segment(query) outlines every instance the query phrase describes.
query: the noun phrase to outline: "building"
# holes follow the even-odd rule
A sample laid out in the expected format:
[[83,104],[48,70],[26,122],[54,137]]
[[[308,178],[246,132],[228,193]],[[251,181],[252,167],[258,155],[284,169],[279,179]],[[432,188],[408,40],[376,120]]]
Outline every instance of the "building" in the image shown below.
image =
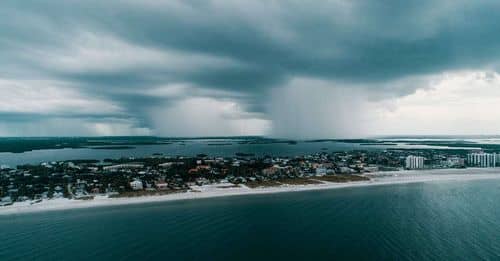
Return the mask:
[[157,182],[155,185],[158,190],[167,190],[168,188],[168,183],[164,182]]
[[319,167],[315,169],[316,176],[323,176],[327,174],[327,169],[323,167]]
[[112,170],[129,169],[139,169],[144,167],[144,164],[140,163],[123,163],[125,164],[121,164],[108,166],[103,167],[103,170]]
[[426,158],[419,156],[415,156],[411,155],[406,157],[406,165],[405,163],[406,169],[420,169],[424,168],[424,159]]
[[455,168],[461,168],[465,167],[465,160],[462,158],[455,156],[453,157],[449,157],[442,165],[446,167]]
[[496,166],[497,158],[496,153],[488,153],[480,152],[478,153],[471,153],[467,154],[467,163],[469,166],[476,167],[488,168],[489,167],[494,167]]
[[7,197],[9,196],[1,198],[0,199],[0,206],[5,206],[12,205],[13,203],[12,199],[10,198],[12,197]]
[[496,164],[500,164],[500,153],[495,153],[496,156],[495,157]]
[[138,180],[133,180],[135,181],[130,182],[130,187],[134,190],[143,190],[143,185],[142,181]]

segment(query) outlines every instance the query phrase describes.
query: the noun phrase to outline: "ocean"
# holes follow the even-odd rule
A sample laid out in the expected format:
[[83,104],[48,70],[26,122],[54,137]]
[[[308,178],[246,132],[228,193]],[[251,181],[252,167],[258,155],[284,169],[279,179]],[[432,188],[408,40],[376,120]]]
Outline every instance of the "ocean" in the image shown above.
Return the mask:
[[298,192],[190,200],[136,205],[107,207],[0,216],[0,260],[251,260],[475,260],[500,258],[500,210],[498,202],[500,195],[500,180],[454,181],[391,185],[303,192]]

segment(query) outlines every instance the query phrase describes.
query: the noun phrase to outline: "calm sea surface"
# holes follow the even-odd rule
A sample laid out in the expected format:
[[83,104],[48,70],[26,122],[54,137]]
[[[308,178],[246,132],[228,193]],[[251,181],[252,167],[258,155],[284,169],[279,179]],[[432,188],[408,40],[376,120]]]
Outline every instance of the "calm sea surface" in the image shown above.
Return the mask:
[[[280,143],[256,144],[238,144],[237,140],[226,139],[217,142],[202,140],[191,140],[186,142],[161,145],[137,145],[129,149],[99,149],[83,148],[73,149],[69,148],[65,149],[57,149],[37,150],[20,153],[0,153],[0,164],[5,164],[13,167],[17,165],[26,163],[35,164],[46,161],[56,161],[80,159],[99,159],[127,157],[139,157],[150,156],[154,153],[160,153],[170,156],[194,156],[201,153],[213,156],[231,157],[238,153],[251,153],[257,156],[271,155],[274,156],[291,156],[322,152],[327,151],[351,150],[361,148],[361,145],[352,143],[330,142],[301,142],[296,144]],[[364,146],[373,149],[378,146]]]
[[[295,156],[321,152],[346,151],[358,149],[371,150],[375,149],[396,148],[431,148],[425,145],[409,145],[405,144],[389,145],[366,145],[354,143],[348,143],[327,141],[323,142],[297,142],[296,144],[280,143],[254,144],[239,144],[237,139],[206,140],[200,139],[195,139],[180,143],[176,143],[161,145],[137,145],[129,149],[94,149],[88,148],[68,149],[55,149],[37,150],[20,153],[0,153],[0,165],[8,165],[12,167],[22,164],[39,164],[40,162],[82,159],[95,159],[102,160],[108,158],[133,157],[141,157],[150,156],[155,153],[160,153],[170,156],[194,156],[201,153],[213,156],[231,157],[238,153],[250,153],[256,156],[263,156],[267,155],[276,156]],[[444,147],[433,146],[433,148],[448,148]]]
[[111,259],[148,260],[325,260],[339,259],[360,260],[479,260],[483,259],[498,260],[500,256],[500,181],[482,181],[425,183],[304,192],[232,197],[159,203],[140,205],[72,210],[7,216],[0,216],[0,260],[107,260]]

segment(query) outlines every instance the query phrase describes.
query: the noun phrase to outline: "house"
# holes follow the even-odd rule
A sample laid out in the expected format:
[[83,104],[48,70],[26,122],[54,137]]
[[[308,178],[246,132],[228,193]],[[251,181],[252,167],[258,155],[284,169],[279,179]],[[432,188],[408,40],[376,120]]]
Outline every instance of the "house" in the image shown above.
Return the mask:
[[366,166],[363,168],[364,172],[375,172],[379,171],[379,167],[375,165],[376,166]]
[[52,196],[54,198],[63,198],[64,196],[65,195],[61,192],[54,192]]
[[338,170],[340,173],[345,174],[349,174],[355,172],[354,170],[348,167],[339,167]]
[[200,178],[196,179],[196,185],[200,186],[210,184],[210,181],[208,179],[204,178]]
[[157,182],[155,185],[158,190],[167,190],[168,188],[168,183],[164,182]]
[[0,206],[5,206],[14,204],[13,203],[13,202],[11,198],[12,197],[4,197],[0,199]]
[[323,176],[327,174],[327,169],[322,167],[319,167],[315,169],[315,175],[318,176]]
[[134,190],[143,190],[143,185],[142,181],[138,180],[133,180],[135,181],[130,182],[130,187]]
[[172,166],[173,164],[174,166],[174,162],[165,162],[167,163],[162,163],[158,165],[159,167],[168,168]]
[[262,170],[262,174],[266,176],[268,176],[276,174],[279,170],[280,169],[276,166],[271,166],[273,167],[269,167]]
[[62,193],[64,189],[62,189],[64,188],[58,185],[54,188],[54,192],[57,193]]
[[107,171],[113,170],[130,169],[139,169],[144,167],[144,164],[140,163],[126,163],[122,164],[114,165],[103,167],[103,170],[109,170]]

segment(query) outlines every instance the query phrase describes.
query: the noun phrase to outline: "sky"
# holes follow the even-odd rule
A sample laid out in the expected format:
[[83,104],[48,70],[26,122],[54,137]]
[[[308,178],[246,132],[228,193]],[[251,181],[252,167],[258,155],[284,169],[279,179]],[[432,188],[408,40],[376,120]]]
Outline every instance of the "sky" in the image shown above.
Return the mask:
[[297,1],[175,0],[85,0],[2,0],[0,6],[0,136],[94,136],[105,135],[218,136],[259,135],[288,138],[354,138],[387,135],[486,135],[500,133],[500,124],[495,112],[500,110],[500,17],[500,1],[440,0],[374,1],[368,0]]

